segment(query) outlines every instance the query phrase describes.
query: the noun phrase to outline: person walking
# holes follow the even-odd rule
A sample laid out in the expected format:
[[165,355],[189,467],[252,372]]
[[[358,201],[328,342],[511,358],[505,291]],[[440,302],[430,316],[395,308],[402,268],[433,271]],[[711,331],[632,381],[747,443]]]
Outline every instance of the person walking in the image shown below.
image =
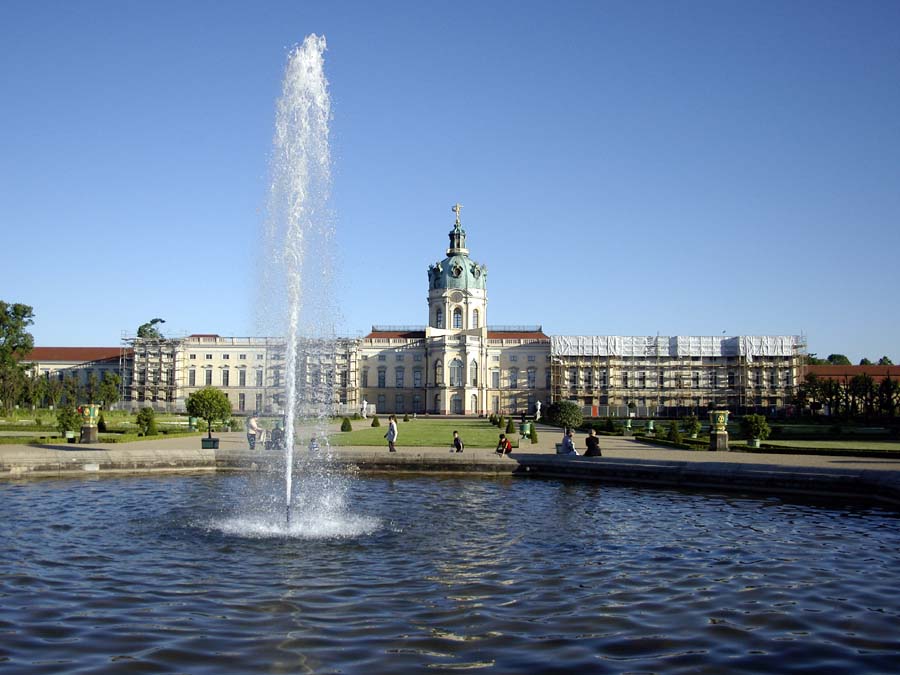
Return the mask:
[[464,444],[462,440],[459,436],[458,431],[454,430],[453,433],[453,440],[451,446],[451,452],[461,453],[463,452]]
[[261,440],[260,437],[262,432],[259,426],[257,413],[254,412],[250,417],[248,421],[247,434],[247,438],[250,450],[254,450],[257,440]]
[[584,454],[585,457],[602,456],[598,437],[595,430],[591,428],[588,436],[585,440],[587,448]]
[[388,430],[385,436],[388,442],[389,452],[396,452],[395,444],[398,434],[397,423],[394,415],[389,415],[389,423]]

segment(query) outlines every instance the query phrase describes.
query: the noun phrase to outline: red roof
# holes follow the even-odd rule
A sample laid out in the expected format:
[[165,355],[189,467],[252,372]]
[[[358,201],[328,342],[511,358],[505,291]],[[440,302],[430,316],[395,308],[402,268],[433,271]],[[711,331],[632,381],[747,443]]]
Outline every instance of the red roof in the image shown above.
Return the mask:
[[45,362],[49,361],[64,362],[88,362],[106,360],[119,359],[121,352],[121,347],[34,347],[31,352],[24,357],[22,361],[35,362]]
[[892,379],[900,380],[900,366],[858,365],[854,366],[838,365],[809,365],[806,372],[816,375],[820,378],[844,381],[848,381],[858,375],[865,374],[871,377],[877,383],[889,376]]
[[488,339],[521,339],[549,340],[549,337],[540,331],[528,331],[524,332],[504,331],[488,331]]

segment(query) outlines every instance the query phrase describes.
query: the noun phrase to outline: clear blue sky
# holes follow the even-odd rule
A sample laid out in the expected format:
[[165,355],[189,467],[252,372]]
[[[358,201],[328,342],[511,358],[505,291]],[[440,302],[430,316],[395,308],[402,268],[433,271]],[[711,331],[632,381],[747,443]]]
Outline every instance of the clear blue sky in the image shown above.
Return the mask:
[[313,31],[327,37],[326,69],[332,93],[333,208],[337,234],[343,334],[362,334],[373,324],[425,324],[428,265],[444,256],[454,201],[461,202],[471,256],[489,266],[489,324],[542,324],[549,334],[808,334],[810,352],[900,360],[900,2],[263,2],[0,1],[0,299],[34,305],[37,345],[111,345],[152,317],[165,318],[164,331],[253,335],[256,249],[264,213],[276,100],[288,49]]

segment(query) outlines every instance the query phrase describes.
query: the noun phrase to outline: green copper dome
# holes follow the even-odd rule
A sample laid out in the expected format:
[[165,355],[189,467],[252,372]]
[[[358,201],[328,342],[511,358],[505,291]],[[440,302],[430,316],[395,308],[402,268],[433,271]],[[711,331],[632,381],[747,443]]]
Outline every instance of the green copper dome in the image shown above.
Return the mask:
[[449,232],[450,243],[446,259],[428,267],[429,289],[477,289],[486,290],[487,267],[469,259],[465,243],[466,232],[462,229],[459,219],[459,204],[453,209],[457,214],[457,218],[454,228]]

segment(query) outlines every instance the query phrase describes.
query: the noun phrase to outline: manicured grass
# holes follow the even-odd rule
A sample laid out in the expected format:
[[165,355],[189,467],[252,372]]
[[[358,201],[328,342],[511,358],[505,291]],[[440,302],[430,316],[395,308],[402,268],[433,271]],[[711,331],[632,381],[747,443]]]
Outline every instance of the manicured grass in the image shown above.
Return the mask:
[[[496,448],[501,431],[485,419],[471,420],[455,420],[411,418],[409,422],[404,422],[399,417],[397,447],[450,447],[453,438],[452,431],[457,430],[467,448]],[[387,431],[387,418],[380,416],[381,427],[370,427],[371,420],[352,420],[353,431],[349,432],[336,431],[330,435],[330,444],[337,446],[386,446],[387,442],[384,437]],[[512,434],[510,439],[514,445],[519,434]]]
[[862,441],[840,440],[765,440],[764,444],[773,446],[791,448],[814,448],[841,450],[866,450],[889,451],[900,452],[900,442],[896,441]]

